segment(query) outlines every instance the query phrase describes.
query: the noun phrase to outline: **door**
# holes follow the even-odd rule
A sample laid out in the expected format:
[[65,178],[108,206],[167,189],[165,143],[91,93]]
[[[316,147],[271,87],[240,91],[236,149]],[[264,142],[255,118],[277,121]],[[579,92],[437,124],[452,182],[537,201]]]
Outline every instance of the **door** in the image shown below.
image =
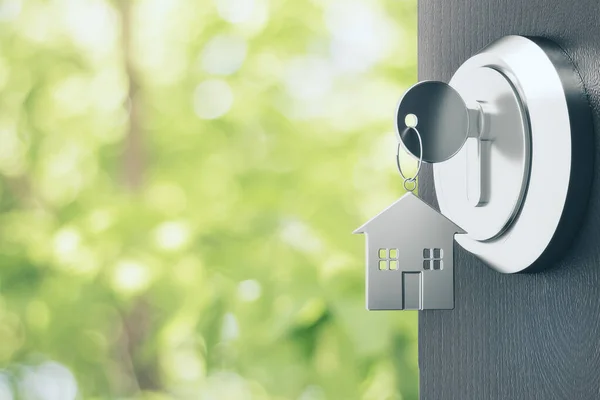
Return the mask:
[[[571,248],[563,258],[554,261],[544,273],[504,275],[487,268],[482,262],[455,244],[455,309],[451,311],[422,311],[419,316],[420,397],[425,400],[554,399],[600,399],[600,206],[600,187],[595,174],[587,217]],[[419,79],[449,80],[456,69],[468,58],[490,42],[508,34],[543,36],[556,42],[568,53],[581,74],[591,103],[595,127],[600,126],[600,2],[595,0],[419,0]],[[420,193],[427,202],[435,204],[432,170],[429,165],[421,174]],[[600,141],[596,136],[596,155]]]

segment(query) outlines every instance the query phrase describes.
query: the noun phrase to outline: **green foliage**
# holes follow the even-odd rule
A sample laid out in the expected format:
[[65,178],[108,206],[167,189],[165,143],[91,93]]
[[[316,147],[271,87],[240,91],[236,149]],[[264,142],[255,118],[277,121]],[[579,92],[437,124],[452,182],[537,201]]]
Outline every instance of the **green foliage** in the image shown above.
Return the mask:
[[416,78],[416,1],[380,0],[200,0],[75,1],[9,0],[0,3],[0,366],[0,398],[53,399],[378,399],[418,399],[416,313],[370,313],[364,310],[364,238],[349,233],[404,192],[394,166],[393,112],[398,97]]

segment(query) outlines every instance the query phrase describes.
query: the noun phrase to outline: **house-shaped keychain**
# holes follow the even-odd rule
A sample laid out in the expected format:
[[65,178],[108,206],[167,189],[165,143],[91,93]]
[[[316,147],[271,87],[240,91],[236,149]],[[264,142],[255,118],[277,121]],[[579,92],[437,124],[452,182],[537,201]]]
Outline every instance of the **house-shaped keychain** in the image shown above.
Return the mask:
[[454,235],[466,233],[458,226],[415,196],[409,192],[362,226],[353,233],[366,233],[366,286],[367,310],[393,310],[454,309],[454,288],[453,249]]

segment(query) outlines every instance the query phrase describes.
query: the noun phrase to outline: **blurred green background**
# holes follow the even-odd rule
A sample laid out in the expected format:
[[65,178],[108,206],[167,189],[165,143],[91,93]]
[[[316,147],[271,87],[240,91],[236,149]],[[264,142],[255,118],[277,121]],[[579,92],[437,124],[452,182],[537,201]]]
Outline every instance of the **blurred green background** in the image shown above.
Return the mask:
[[225,399],[369,400],[418,399],[417,316],[414,312],[366,312],[364,305],[364,238],[350,232],[404,193],[395,168],[394,107],[403,90],[416,81],[416,0],[0,0],[0,399],[70,400],[75,399]]

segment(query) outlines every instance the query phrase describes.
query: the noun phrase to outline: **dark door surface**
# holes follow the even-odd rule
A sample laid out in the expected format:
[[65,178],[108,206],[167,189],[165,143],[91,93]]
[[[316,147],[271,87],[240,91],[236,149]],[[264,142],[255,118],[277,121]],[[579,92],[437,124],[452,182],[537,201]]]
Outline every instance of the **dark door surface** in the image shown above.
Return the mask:
[[[425,400],[552,399],[600,399],[600,188],[598,176],[600,138],[595,133],[596,163],[589,209],[584,223],[570,250],[560,259],[554,261],[545,272],[533,274],[503,275],[487,268],[482,262],[456,245],[455,260],[455,311],[423,311],[419,317],[419,342],[421,398]],[[600,0],[419,0],[419,78],[448,81],[454,72],[465,60],[492,41],[508,34],[540,36],[554,40],[567,52],[580,72],[588,93],[596,129],[600,126]],[[420,193],[428,203],[436,204],[431,168],[427,168],[422,175]]]

